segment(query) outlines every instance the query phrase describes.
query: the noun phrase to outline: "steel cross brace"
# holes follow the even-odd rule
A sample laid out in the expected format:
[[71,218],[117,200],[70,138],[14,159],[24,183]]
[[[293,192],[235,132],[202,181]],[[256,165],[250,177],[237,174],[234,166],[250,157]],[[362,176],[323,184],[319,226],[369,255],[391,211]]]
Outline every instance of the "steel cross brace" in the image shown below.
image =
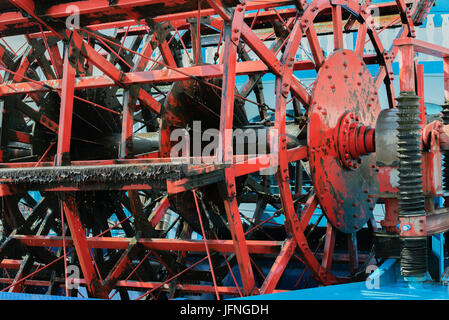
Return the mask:
[[[226,163],[232,161],[233,155],[232,137],[230,129],[233,129],[233,114],[234,106],[236,65],[237,51],[240,38],[240,32],[246,7],[243,5],[237,7],[233,17],[232,22],[227,22],[224,26],[224,43],[223,54],[224,59],[223,69],[227,71],[223,76],[223,83],[221,109],[220,118],[222,119],[220,123],[220,138],[217,159]],[[254,293],[256,289],[254,277],[242,224],[236,198],[235,176],[232,168],[225,168],[225,197],[224,204],[228,220],[241,277],[243,285],[243,291],[244,295],[250,295]]]
[[107,299],[108,295],[102,286],[100,281],[96,273],[90,253],[88,244],[86,238],[85,231],[80,220],[79,215],[74,197],[71,195],[62,194],[61,197],[64,211],[71,234],[73,242],[84,277],[85,278],[88,291],[96,297]]

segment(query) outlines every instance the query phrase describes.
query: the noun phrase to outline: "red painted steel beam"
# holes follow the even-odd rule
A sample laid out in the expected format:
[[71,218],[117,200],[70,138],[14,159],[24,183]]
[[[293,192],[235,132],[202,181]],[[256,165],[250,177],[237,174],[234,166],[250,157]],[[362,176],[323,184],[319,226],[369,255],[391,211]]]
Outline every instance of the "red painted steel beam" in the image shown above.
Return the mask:
[[224,5],[222,0],[206,0],[210,7],[212,7],[217,14],[225,21],[229,21],[231,20],[231,16],[225,5]]
[[414,38],[399,38],[394,40],[393,41],[393,45],[398,47],[412,45],[415,52],[417,52],[437,57],[442,58],[449,58],[449,48],[438,45]]
[[415,92],[415,65],[414,61],[415,53],[413,45],[409,44],[401,45],[399,48],[400,53],[399,58],[399,69],[400,87],[400,91],[409,92]]
[[[156,70],[124,73],[122,79],[122,85],[127,86],[134,84],[139,84],[162,83],[188,80],[192,77],[200,77],[205,79],[223,77],[223,65],[203,65],[201,66],[195,66],[172,69]],[[14,83],[10,84],[0,84],[0,96],[6,96],[21,93],[43,92],[52,90],[60,90],[61,86],[61,80],[45,80],[47,81]],[[92,76],[77,78],[75,84],[75,90],[110,87],[115,86],[115,82],[105,75]],[[236,75],[245,75],[271,72],[263,61],[258,60],[254,61],[236,62]],[[316,67],[312,61],[306,60],[304,61],[298,61],[294,62],[293,67],[295,71],[304,70],[311,70]],[[372,56],[366,56],[365,61],[369,64],[378,64]]]
[[237,177],[245,175],[269,168],[273,168],[277,167],[276,154],[272,155],[269,154],[265,155],[260,155],[256,157],[248,158],[242,161],[234,162],[232,165],[234,172],[235,176]]
[[122,127],[120,140],[119,147],[119,158],[126,159],[124,158],[129,158],[133,151],[133,138],[134,116],[136,100],[129,89],[125,89],[123,96],[123,104]]
[[16,194],[22,191],[17,188],[18,187],[7,185],[8,184],[4,184],[0,185],[0,195],[1,197],[9,195],[10,195]]
[[170,202],[168,196],[164,196],[164,197],[155,207],[152,211],[148,219],[153,227],[157,227],[156,226],[160,221],[167,211],[170,206]]
[[314,212],[318,205],[317,195],[312,195],[306,202],[301,212],[301,214],[300,225],[302,230],[305,230],[309,223],[311,218],[312,218]]
[[335,244],[336,235],[336,231],[330,222],[328,222],[327,225],[327,229],[325,239],[322,262],[321,265],[328,270],[331,270],[333,259],[333,255]]
[[190,178],[185,178],[177,180],[167,180],[167,192],[172,195],[190,190],[197,188],[206,186],[215,183],[222,182],[224,179],[224,175],[222,170],[219,175],[212,176],[207,178],[202,181],[192,184]]
[[44,20],[39,16],[36,13],[36,5],[34,1],[32,0],[8,0],[12,3],[18,8],[24,11],[31,16],[38,22],[42,25],[43,25],[55,35],[59,37],[62,41],[65,37],[58,32]]
[[[163,239],[155,238],[153,239],[139,239],[137,242],[142,248],[160,251],[180,251],[205,252],[205,245],[203,240],[191,240]],[[109,249],[118,249],[123,250],[127,249],[132,239],[130,238],[104,237],[87,237],[85,243],[87,248],[100,249],[98,248]],[[35,247],[62,247],[63,243],[62,237],[58,236],[39,236],[15,235],[13,238],[25,245]],[[278,254],[283,243],[278,241],[246,240],[246,244],[248,248],[248,252],[252,254]],[[235,252],[234,244],[232,240],[207,240],[207,245],[211,251],[226,253],[231,253]],[[70,247],[74,246],[73,236],[71,237],[66,237],[66,246]]]
[[[217,156],[217,160],[226,163],[230,163],[233,159],[233,141],[232,136],[234,108],[237,50],[241,35],[242,25],[245,25],[243,19],[246,8],[245,6],[238,6],[235,11],[232,22],[227,22],[224,26],[223,36],[224,40],[223,57],[224,57],[223,70],[224,70],[221,96],[220,127],[220,136]],[[236,256],[242,282],[244,295],[249,295],[253,294],[256,288],[252,266],[250,260],[248,248],[245,237],[236,198],[235,176],[232,168],[226,168],[224,173],[225,175],[225,181],[226,195],[224,201],[224,206],[229,223],[229,227]]]
[[[110,5],[108,0],[95,0],[93,1],[75,1],[54,5],[49,7],[41,18],[62,20],[68,17],[72,12],[68,7],[75,5],[79,8],[79,13],[82,21],[91,21],[91,28],[96,30],[127,26],[136,24],[135,15],[131,20],[128,13],[132,10],[138,14],[144,6],[163,5],[171,6],[172,12],[166,14],[160,7],[153,10],[149,10],[155,23],[191,18],[197,16],[197,11],[193,11],[196,7],[197,1],[188,1],[184,0],[173,3],[169,1],[156,1],[152,0],[140,1],[133,0],[119,1],[114,5]],[[6,32],[11,28],[18,33],[36,26],[36,23],[25,17],[19,12],[7,12],[0,14],[0,31]],[[260,1],[247,1],[250,5],[249,10],[254,10],[267,8],[275,6],[284,6],[293,3],[289,0],[268,1],[264,0]],[[219,8],[223,5],[223,1],[209,0],[209,3],[203,3],[204,8],[201,11],[201,16],[211,16],[219,13],[213,7]],[[148,18],[148,14],[141,14],[140,19]],[[34,6],[30,6],[29,10],[34,13]],[[189,7],[185,6],[186,3],[192,4]],[[235,5],[239,1],[233,1]]]
[[407,9],[406,4],[404,0],[395,0],[398,8],[399,9],[399,13],[401,17],[401,20],[404,26],[408,27],[408,33],[410,37],[415,37],[414,23],[413,23],[411,14]]
[[[146,190],[150,190],[154,189],[154,185],[150,183],[149,184],[141,183],[127,183],[122,182],[120,183],[106,183],[108,184],[100,183],[80,184],[80,183],[71,185],[55,186],[41,186],[32,188],[34,191],[51,192],[62,192],[85,191],[108,190],[122,190],[129,191]],[[7,184],[2,184],[0,187],[0,197],[11,195],[30,190],[23,190],[15,186],[11,186]],[[181,190],[186,192],[186,189]]]
[[[306,31],[306,34],[309,44],[314,60],[317,71],[318,70],[324,62],[325,58],[319,42],[316,30],[313,24],[312,23]],[[361,56],[364,54],[360,55]]]
[[418,97],[419,95],[419,105],[420,103],[419,110],[420,114],[419,116],[421,129],[422,127],[423,129],[426,124],[426,110],[425,101],[424,80],[424,66],[415,62],[416,78],[416,92]]
[[449,100],[449,57],[445,58],[443,58],[443,68],[444,86],[444,96],[445,102],[448,102]]
[[103,286],[105,291],[109,294],[110,292],[115,286],[121,275],[128,269],[131,264],[133,258],[138,252],[139,248],[136,244],[136,240],[134,238],[130,243],[128,248],[124,251],[103,282]]
[[8,139],[10,139],[13,141],[15,141],[26,144],[31,144],[32,139],[32,135],[28,133],[20,131],[9,129],[7,133],[8,137]]
[[[21,283],[22,285],[31,286],[38,286],[47,287],[50,285],[50,281],[38,280],[26,280]],[[12,284],[14,280],[15,279],[1,278],[0,279],[0,283],[3,284]],[[62,284],[61,285],[62,287]]]
[[[195,10],[197,1],[187,0],[180,0],[175,2],[162,0],[118,0],[112,4],[107,0],[76,1],[72,1],[68,3],[56,4],[49,7],[44,14],[38,16],[36,13],[36,7],[32,0],[10,0],[15,4],[40,21],[45,18],[50,19],[63,19],[68,17],[72,12],[68,6],[77,6],[79,15],[86,20],[90,17],[95,21],[106,20],[102,22],[116,21],[125,18],[130,18],[136,20],[150,17],[154,18],[162,13],[169,15]],[[239,1],[229,1],[232,5],[236,5]],[[205,8],[211,8],[211,6],[204,4]],[[215,0],[211,3],[217,3],[217,0]]]
[[368,24],[364,23],[360,25],[357,34],[357,36],[355,48],[355,52],[358,56],[363,57],[363,54],[366,41],[367,29],[367,25]]
[[[136,25],[135,15],[131,17],[129,16],[130,8],[125,6],[123,10],[107,5],[107,0],[102,1],[95,1],[95,3],[78,1],[54,5],[49,8],[41,18],[50,19],[58,19],[62,21],[72,12],[68,9],[70,5],[77,5],[80,9],[81,21],[90,21],[90,30],[97,30]],[[33,21],[24,16],[19,12],[6,12],[0,14],[0,31],[4,34],[10,35],[23,33],[26,30],[37,30],[37,24]],[[270,8],[288,6],[294,4],[294,1],[286,0],[270,1],[264,0],[258,1],[247,1],[247,10],[266,10],[267,12],[261,12],[264,21],[275,16]],[[189,19],[197,16],[198,11],[188,11],[182,10],[182,2],[177,9],[180,12],[167,14],[159,14],[161,10],[154,10],[154,15],[151,19],[156,23],[170,21],[172,22]],[[399,13],[396,2],[387,2],[389,3],[373,4],[378,8],[382,15],[391,15]],[[201,16],[212,16],[218,13],[205,3],[201,11]],[[282,18],[294,16],[297,9],[287,9],[278,11]],[[320,17],[326,17],[326,21],[331,21],[331,15],[324,12]],[[137,3],[134,12],[139,12],[140,7]],[[151,2],[142,2],[143,6]],[[34,37],[35,33],[29,36]],[[98,15],[99,11],[103,15]]]
[[[47,10],[46,15],[55,18],[68,17],[67,8],[68,5],[78,5],[80,15],[91,14],[97,14],[101,12],[103,16],[115,15],[124,11],[121,10],[132,10],[143,18],[145,18],[144,13],[140,9],[147,7],[155,11],[151,12],[155,17],[161,12],[167,12],[167,14],[175,14],[180,12],[184,12],[190,8],[190,10],[196,9],[197,1],[187,0],[170,1],[162,0],[118,0],[111,4],[109,0],[92,0],[87,2],[85,1],[73,1],[67,4],[57,4],[52,6]],[[240,2],[236,0],[226,2],[236,5]],[[211,6],[204,5],[205,8],[210,8]]]
[[175,68],[177,67],[177,65],[170,48],[168,44],[167,40],[163,39],[165,40],[159,42],[158,46],[161,54],[166,65],[170,67]]
[[[35,60],[33,56],[33,51],[35,50],[31,47],[29,47],[27,52],[22,55],[21,63],[15,73],[16,74],[10,74],[10,80],[11,78],[13,82],[20,82],[24,80],[23,76],[24,76],[32,62]],[[0,56],[3,56],[4,53],[0,53]],[[0,51],[2,51],[2,49],[0,46]],[[4,62],[2,64],[6,65]]]
[[269,273],[265,279],[264,283],[260,289],[260,294],[269,294],[273,292],[281,277],[290,259],[294,253],[296,248],[297,244],[294,238],[288,238],[283,245],[281,251],[271,268]]
[[[27,104],[22,101],[18,101],[17,106],[16,104],[16,109],[22,113],[36,122],[37,122],[51,131],[57,134],[59,129],[59,125],[55,122],[43,114],[37,111],[33,108]],[[35,94],[31,93],[30,96],[34,95]]]
[[[79,214],[75,200],[72,195],[65,195],[62,201],[64,211],[70,231],[73,245],[75,248],[77,255],[86,283],[89,292],[96,297],[103,298],[107,298],[107,295],[101,287],[101,284],[95,271],[89,250],[88,243],[86,238],[85,231],[79,217]],[[61,237],[61,247],[65,241]]]
[[449,228],[449,208],[445,208],[441,209],[435,209],[438,211],[433,214],[428,214],[426,217],[426,225],[425,223],[427,236],[429,236],[444,232],[446,232]]
[[[223,76],[223,65],[204,65],[202,66],[197,66],[173,69],[165,70],[155,70],[139,72],[124,73],[122,83],[125,87],[134,84],[138,84],[161,83],[188,80],[192,77],[217,78]],[[46,80],[48,81],[30,82],[26,82],[14,84],[0,84],[0,96],[10,95],[20,93],[42,92],[52,90],[59,90],[61,87],[61,80]],[[107,76],[101,75],[99,76],[94,76],[78,78],[75,85],[75,90],[80,90],[96,88],[111,87],[117,84]],[[262,61],[237,62],[237,74],[239,75],[263,72],[267,72],[267,68]]]
[[[0,32],[5,36],[19,35],[21,34],[28,33],[29,38],[32,39],[41,38],[42,34],[39,29],[38,24],[34,22],[25,17],[19,12],[9,12],[1,13],[0,11]],[[100,23],[86,26],[92,31],[96,31],[124,27],[133,26],[137,25],[135,20],[124,20],[122,21],[117,21],[104,23]],[[44,35],[48,37],[52,37],[57,36],[51,31],[43,31]]]
[[343,48],[343,36],[342,15],[342,7],[339,5],[333,5],[332,8],[333,33],[334,43],[334,51]]
[[121,81],[122,71],[119,70],[110,62],[102,55],[93,48],[87,43],[85,42],[83,38],[77,30],[72,31],[68,30],[66,32],[67,37],[70,39],[70,46],[73,48],[77,48],[83,56],[96,66],[99,70],[112,79],[117,85],[121,85]]
[[[264,155],[260,155],[255,157],[251,157],[245,156],[243,160],[238,161],[238,157],[235,157],[232,166],[236,177],[241,176],[260,171],[265,169],[277,167],[277,154],[268,154]],[[287,150],[288,162],[292,162],[305,159],[308,157],[307,152],[307,146],[301,146]]]
[[17,269],[17,271],[20,267],[22,260],[12,259],[3,259],[0,263],[0,268],[13,269]]
[[281,69],[282,65],[275,55],[275,53],[271,51],[259,37],[246,23],[242,23],[241,29],[241,35],[242,37],[248,45],[257,55],[269,68],[274,74],[279,75],[281,74]]
[[52,65],[58,75],[62,75],[63,73],[63,60],[60,53],[57,42],[53,44],[49,46],[49,55],[53,58]]
[[58,133],[57,152],[55,161],[56,165],[68,165],[70,160],[70,147],[72,126],[73,108],[74,95],[76,70],[69,59],[72,51],[69,47],[66,47],[63,68],[63,73],[61,95],[61,104],[59,122]]
[[164,291],[168,291],[174,289],[178,291],[194,293],[207,293],[214,294],[217,290],[219,294],[232,295],[239,295],[238,289],[235,287],[231,287],[217,286],[217,287],[205,285],[185,284],[178,283],[176,284],[164,284],[156,282],[143,282],[131,281],[118,281],[116,285],[118,287],[123,287],[131,289],[153,289],[157,288]]

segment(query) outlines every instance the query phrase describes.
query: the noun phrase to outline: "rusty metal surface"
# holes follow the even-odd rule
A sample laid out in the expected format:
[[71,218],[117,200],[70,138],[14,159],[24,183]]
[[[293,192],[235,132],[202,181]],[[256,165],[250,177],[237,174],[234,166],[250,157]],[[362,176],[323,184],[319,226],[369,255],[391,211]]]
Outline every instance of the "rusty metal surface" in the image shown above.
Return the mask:
[[[394,160],[382,160],[382,137],[393,148],[396,142],[388,137],[396,129],[390,125],[376,127],[380,109],[377,93],[384,83],[390,108],[396,107],[391,64],[399,51],[412,46],[424,53],[447,57],[446,49],[414,40],[414,24],[424,20],[432,1],[422,0],[407,13],[408,0],[375,4],[380,14],[380,28],[402,28],[395,43],[401,48],[385,49],[365,4],[355,0],[272,1],[108,0],[71,1],[13,0],[0,2],[0,35],[30,34],[20,57],[5,44],[0,46],[1,65],[6,67],[0,81],[0,212],[4,238],[0,243],[0,265],[8,267],[14,277],[0,278],[0,290],[21,291],[40,286],[55,294],[65,285],[64,258],[80,267],[83,275],[81,282],[91,296],[106,298],[112,290],[126,300],[128,289],[141,291],[140,299],[173,298],[191,293],[214,294],[218,300],[228,294],[239,296],[275,292],[281,288],[282,276],[294,259],[304,271],[294,286],[302,287],[363,280],[365,268],[372,260],[372,231],[377,228],[371,217],[376,198],[381,192],[386,210],[382,240],[397,237],[397,185],[393,185],[396,169]],[[220,148],[204,159],[189,139],[186,155],[174,156],[172,133],[179,128],[198,140],[208,128],[219,132]],[[254,154],[245,142],[242,152],[234,139],[228,139],[230,129],[261,129],[265,134],[279,132],[279,150],[274,140],[261,145],[273,154]],[[429,216],[428,230],[424,220],[417,225],[422,233],[447,229],[447,213]],[[67,7],[75,3],[80,10],[81,28],[71,31],[66,28]],[[412,59],[400,64],[401,85],[415,86]],[[423,167],[438,175],[440,154],[432,147]],[[316,80],[308,88],[297,76],[294,70],[317,70]],[[334,52],[324,52],[317,35],[333,33]],[[358,32],[354,51],[342,49],[344,32]],[[304,38],[310,49],[309,61],[296,59]],[[367,38],[374,47],[374,54],[364,55]],[[379,72],[373,77],[365,64],[379,65]],[[245,112],[253,107],[260,119],[250,119]],[[268,263],[268,273],[260,272],[260,258]],[[437,190],[430,176],[427,197]],[[203,48],[213,49],[214,58],[203,56]],[[108,28],[121,28],[111,35],[102,34]],[[38,189],[39,201],[27,193]],[[29,267],[43,263],[44,272]],[[277,77],[274,86],[264,75]],[[239,90],[237,75],[246,81]],[[336,273],[343,263],[347,274]],[[319,225],[324,213],[328,224]],[[78,293],[65,288],[65,295]],[[195,128],[195,121],[201,121],[201,129]],[[423,87],[417,75],[417,88]],[[194,241],[195,232],[203,238]],[[47,251],[49,245],[60,251]],[[231,276],[233,283],[222,283]]]
[[110,183],[126,182],[130,183],[155,182],[159,183],[168,179],[179,179],[183,177],[183,169],[184,165],[179,165],[167,163],[161,164],[129,164],[115,165],[93,166],[79,166],[32,168],[24,168],[0,169],[0,183],[30,185],[60,184],[73,183],[73,184],[94,182],[105,183],[112,182]]
[[313,183],[320,203],[327,217],[334,227],[346,233],[353,233],[362,227],[371,216],[374,206],[374,200],[369,198],[368,194],[377,193],[378,184],[373,166],[375,165],[375,154],[360,157],[356,168],[346,168],[341,162],[338,150],[339,138],[338,140],[339,123],[341,116],[348,112],[352,113],[358,117],[361,124],[374,127],[380,108],[376,90],[369,71],[361,60],[349,50],[339,50],[329,57],[320,70],[313,90],[312,107],[309,114],[308,139],[309,161]]
[[[135,1],[121,0],[112,3],[107,0],[92,0],[90,1],[77,1],[76,4],[79,9],[81,26],[104,24],[115,22],[131,20],[141,20],[150,19],[158,16],[171,15],[175,15],[180,13],[193,12],[198,9],[198,1],[187,0],[169,1],[139,1],[136,5]],[[28,20],[30,13],[51,24],[65,29],[65,19],[72,13],[73,7],[69,9],[69,5],[73,5],[74,1],[49,1],[45,0],[41,1],[36,1],[28,2],[25,7],[31,12],[21,12],[23,1],[18,1],[16,6],[9,1],[4,1],[0,2],[0,7],[3,13],[14,13],[14,18],[19,21],[15,23],[5,24],[1,27],[3,33],[9,35],[14,35],[23,33],[24,31],[30,33],[39,32],[39,28],[33,19]],[[237,0],[227,0],[222,3],[230,7],[234,7],[241,1]],[[203,10],[212,8],[207,0],[200,1]],[[6,16],[6,18],[12,18],[12,16]]]

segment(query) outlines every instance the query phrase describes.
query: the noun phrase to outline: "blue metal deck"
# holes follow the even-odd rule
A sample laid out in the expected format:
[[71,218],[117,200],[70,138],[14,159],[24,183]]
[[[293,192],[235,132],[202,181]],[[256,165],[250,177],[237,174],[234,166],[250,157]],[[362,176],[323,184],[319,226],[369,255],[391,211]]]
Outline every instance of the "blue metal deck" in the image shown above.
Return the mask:
[[420,283],[405,281],[400,274],[399,263],[396,259],[388,259],[363,282],[358,282],[354,283],[314,288],[271,294],[260,296],[241,298],[247,300],[449,300],[449,287],[438,282],[431,281]]
[[90,299],[79,298],[73,297],[69,297],[52,295],[34,294],[20,293],[0,292],[0,300],[54,300],[92,300]]

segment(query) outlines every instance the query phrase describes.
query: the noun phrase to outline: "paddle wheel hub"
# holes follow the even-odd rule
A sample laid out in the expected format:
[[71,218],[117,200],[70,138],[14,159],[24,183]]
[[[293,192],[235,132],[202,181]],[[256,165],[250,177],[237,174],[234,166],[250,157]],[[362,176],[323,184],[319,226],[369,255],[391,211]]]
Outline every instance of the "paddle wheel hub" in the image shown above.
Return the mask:
[[378,192],[378,182],[376,178],[375,169],[376,158],[374,153],[374,130],[380,107],[376,89],[370,72],[364,62],[354,52],[347,50],[338,50],[328,57],[320,69],[314,86],[311,108],[309,112],[308,140],[309,158],[313,183],[326,216],[335,227],[346,233],[352,233],[362,227],[372,215],[374,207],[374,200],[368,196]]

